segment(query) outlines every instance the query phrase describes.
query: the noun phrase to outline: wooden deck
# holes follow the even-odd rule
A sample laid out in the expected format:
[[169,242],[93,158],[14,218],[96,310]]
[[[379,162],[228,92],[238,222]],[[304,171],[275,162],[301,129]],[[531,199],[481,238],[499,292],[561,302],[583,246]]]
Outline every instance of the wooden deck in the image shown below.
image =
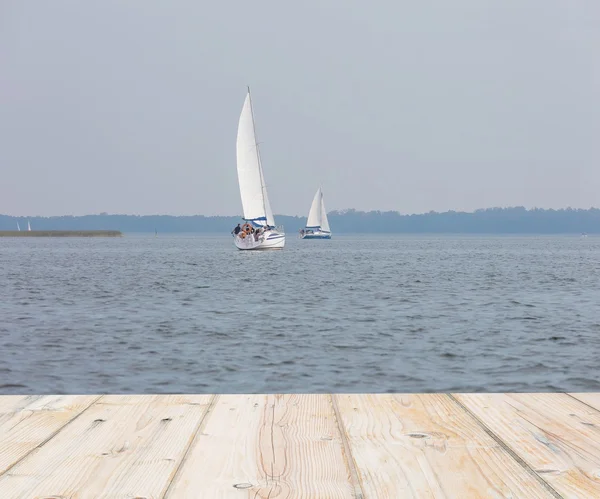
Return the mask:
[[600,497],[600,394],[429,394],[284,395],[0,396],[0,498],[98,498],[102,497],[143,498],[301,498],[510,497]]

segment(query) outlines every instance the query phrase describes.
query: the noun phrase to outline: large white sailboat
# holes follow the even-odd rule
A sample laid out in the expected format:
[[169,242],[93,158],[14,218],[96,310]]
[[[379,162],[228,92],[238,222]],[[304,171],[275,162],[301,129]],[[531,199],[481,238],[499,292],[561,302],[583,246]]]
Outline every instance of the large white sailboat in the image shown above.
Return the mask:
[[309,213],[306,226],[300,233],[302,239],[331,239],[331,233],[326,211],[324,203],[322,189],[319,188],[314,197]]
[[282,249],[285,244],[285,234],[282,227],[276,227],[267,193],[256,135],[250,91],[248,87],[248,92],[240,115],[236,145],[238,178],[243,211],[243,217],[245,222],[238,233],[234,233],[234,241],[237,248],[245,250]]

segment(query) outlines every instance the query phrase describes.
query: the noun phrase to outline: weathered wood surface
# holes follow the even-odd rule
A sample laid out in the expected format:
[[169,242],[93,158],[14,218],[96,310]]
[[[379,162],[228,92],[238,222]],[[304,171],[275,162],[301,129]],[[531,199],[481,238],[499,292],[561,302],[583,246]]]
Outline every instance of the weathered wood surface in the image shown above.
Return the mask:
[[539,475],[560,494],[566,497],[600,497],[600,412],[568,395],[558,394],[522,394],[456,395],[457,400],[492,432],[500,438]]
[[522,466],[468,414],[446,394],[417,395],[378,395],[337,395],[341,416],[366,496],[379,498],[396,497],[400,498],[447,497],[546,497],[549,491],[530,470]]
[[600,497],[600,394],[348,394],[339,395],[208,395],[0,396],[0,498],[94,497],[139,498],[270,498],[529,497]]
[[600,411],[600,393],[572,393],[571,396]]
[[293,497],[352,498],[352,490],[338,427],[330,398],[319,395],[221,395],[204,429],[197,437],[193,447],[169,491],[168,498],[195,498],[200,489],[206,497],[221,498],[234,498],[246,495],[253,498],[275,499]]
[[0,396],[0,477],[12,466],[55,435],[99,398],[98,396],[69,396]]
[[177,468],[194,434],[208,407],[210,396],[145,395],[141,396],[103,396],[44,445],[37,448],[0,477],[0,497],[72,497],[78,495],[90,497],[161,497]]

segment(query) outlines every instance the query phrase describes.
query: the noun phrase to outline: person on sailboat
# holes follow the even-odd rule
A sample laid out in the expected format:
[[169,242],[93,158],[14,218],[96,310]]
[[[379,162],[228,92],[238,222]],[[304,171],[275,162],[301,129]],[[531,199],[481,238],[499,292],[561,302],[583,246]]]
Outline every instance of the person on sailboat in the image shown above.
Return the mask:
[[235,228],[234,228],[232,232],[234,235],[238,235],[241,230],[241,228],[239,222]]

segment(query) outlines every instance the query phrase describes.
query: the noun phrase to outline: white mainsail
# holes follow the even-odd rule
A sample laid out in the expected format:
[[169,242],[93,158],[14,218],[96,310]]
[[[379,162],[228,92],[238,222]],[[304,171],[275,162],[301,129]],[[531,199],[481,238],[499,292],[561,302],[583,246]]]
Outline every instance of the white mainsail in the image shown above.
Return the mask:
[[314,197],[311,205],[306,226],[307,229],[320,230],[324,232],[330,232],[330,229],[324,203],[322,190],[319,187]]
[[322,195],[321,188],[319,188],[316,193],[313,199],[309,213],[306,226],[308,228],[312,228],[316,229],[321,227],[321,197]]
[[20,231],[20,227],[18,221],[17,224],[17,230]]
[[239,119],[236,147],[238,178],[243,210],[244,218],[256,225],[265,226],[263,225],[276,226],[268,198],[255,133],[253,113],[249,89]]
[[28,222],[28,231],[31,231],[31,227],[29,221]]

